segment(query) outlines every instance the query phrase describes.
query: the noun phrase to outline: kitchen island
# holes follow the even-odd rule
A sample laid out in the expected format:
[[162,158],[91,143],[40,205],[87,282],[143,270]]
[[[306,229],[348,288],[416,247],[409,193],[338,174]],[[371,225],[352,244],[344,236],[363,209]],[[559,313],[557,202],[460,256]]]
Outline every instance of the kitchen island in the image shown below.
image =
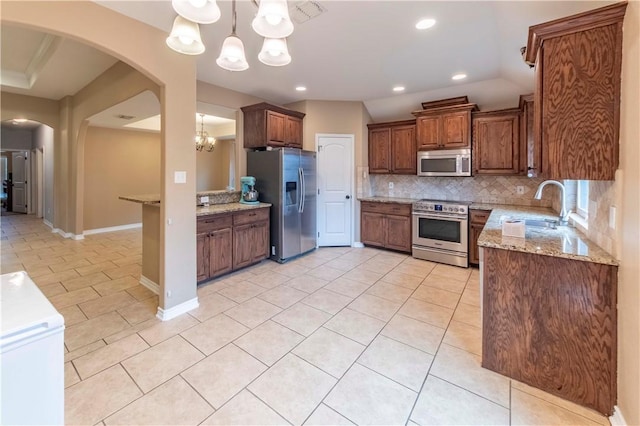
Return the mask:
[[[142,271],[140,283],[157,294],[159,293],[160,231],[160,208],[161,198],[159,194],[142,194],[140,195],[129,195],[119,196],[119,199],[142,204]],[[267,203],[251,204],[243,204],[238,202],[240,195],[240,191],[203,191],[196,194],[196,203],[204,196],[208,196],[211,204],[207,206],[196,206],[196,213],[199,223],[218,217],[225,217],[235,212],[239,213],[259,209],[265,209],[268,218],[268,209],[271,205]],[[198,236],[198,270],[201,269],[201,261],[204,254],[200,246],[202,238]],[[267,246],[269,242],[268,225],[266,237],[260,236],[266,239]],[[197,281],[201,281],[200,273]],[[207,229],[207,233],[211,230]]]
[[526,227],[525,238],[502,237],[502,221],[506,217],[517,218],[556,219],[548,209],[514,208],[507,206],[493,206],[491,215],[479,237],[483,328],[482,366],[489,369],[608,415],[612,413],[616,398],[616,339],[617,261],[574,228],[568,227],[548,228]]

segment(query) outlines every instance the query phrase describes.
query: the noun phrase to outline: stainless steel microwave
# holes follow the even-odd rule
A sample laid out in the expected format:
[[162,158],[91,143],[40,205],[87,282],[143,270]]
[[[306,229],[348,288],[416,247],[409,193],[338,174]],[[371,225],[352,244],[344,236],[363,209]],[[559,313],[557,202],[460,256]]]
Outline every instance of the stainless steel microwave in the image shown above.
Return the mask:
[[471,149],[457,149],[455,150],[447,150],[419,151],[417,161],[417,172],[418,176],[471,176]]

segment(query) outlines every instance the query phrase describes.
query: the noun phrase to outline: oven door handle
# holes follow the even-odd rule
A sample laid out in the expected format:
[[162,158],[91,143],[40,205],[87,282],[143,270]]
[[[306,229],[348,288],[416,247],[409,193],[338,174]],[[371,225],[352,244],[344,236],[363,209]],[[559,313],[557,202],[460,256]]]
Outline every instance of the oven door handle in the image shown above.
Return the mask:
[[417,212],[413,212],[412,215],[416,216],[430,219],[445,220],[460,222],[465,222],[469,220],[466,218],[462,218],[450,216],[438,215],[431,215],[423,213]]

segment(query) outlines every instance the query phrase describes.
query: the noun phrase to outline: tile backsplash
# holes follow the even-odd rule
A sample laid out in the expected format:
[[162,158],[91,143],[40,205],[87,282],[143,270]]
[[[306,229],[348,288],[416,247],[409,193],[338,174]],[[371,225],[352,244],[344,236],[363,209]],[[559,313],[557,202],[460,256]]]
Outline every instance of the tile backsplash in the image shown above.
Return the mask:
[[[558,198],[556,188],[545,188],[541,201],[533,198],[538,186],[544,180],[538,178],[494,176],[458,177],[423,177],[404,175],[368,175],[362,170],[358,170],[358,196],[383,196],[420,199],[455,200],[482,203],[519,205],[551,207],[553,198]],[[522,187],[523,191],[520,195],[517,191],[518,186]],[[389,188],[389,183],[393,183],[393,189]]]

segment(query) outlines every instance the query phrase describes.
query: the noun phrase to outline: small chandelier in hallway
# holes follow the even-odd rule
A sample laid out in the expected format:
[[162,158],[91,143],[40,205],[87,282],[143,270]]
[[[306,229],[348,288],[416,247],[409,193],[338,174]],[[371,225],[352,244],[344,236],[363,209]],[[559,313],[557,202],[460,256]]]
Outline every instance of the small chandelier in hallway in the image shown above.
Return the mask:
[[208,134],[204,129],[204,118],[205,114],[199,114],[201,118],[201,128],[196,134],[195,138],[196,150],[199,151],[204,151],[211,152],[215,149],[216,139]]

